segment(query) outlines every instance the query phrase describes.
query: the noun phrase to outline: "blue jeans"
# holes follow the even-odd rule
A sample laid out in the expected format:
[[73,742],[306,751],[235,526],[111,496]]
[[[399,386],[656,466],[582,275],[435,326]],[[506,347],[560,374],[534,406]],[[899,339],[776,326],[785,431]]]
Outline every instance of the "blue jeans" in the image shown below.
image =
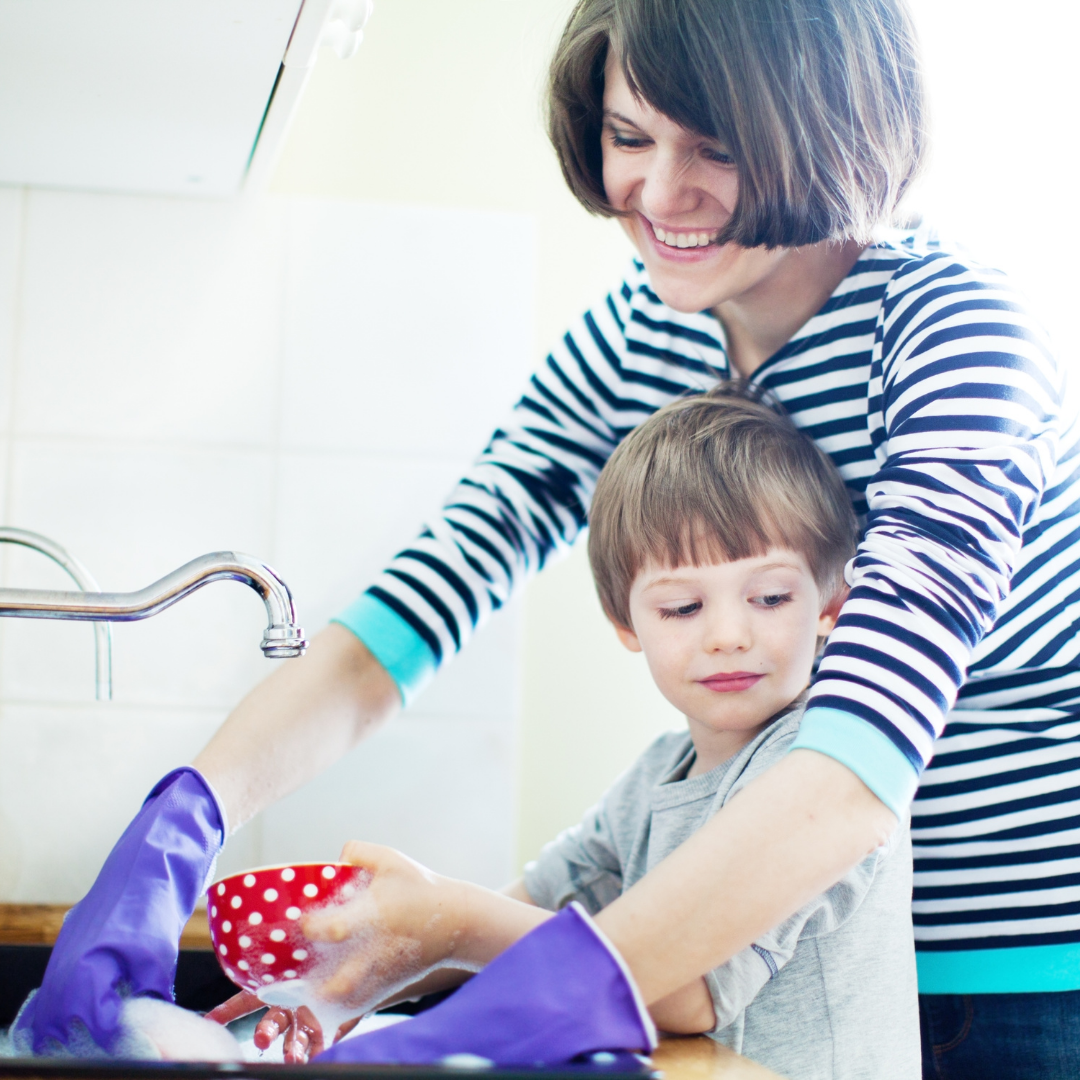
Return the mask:
[[922,1042],[923,1080],[1077,1080],[1080,1076],[1080,991],[969,995],[920,995],[920,1013]]

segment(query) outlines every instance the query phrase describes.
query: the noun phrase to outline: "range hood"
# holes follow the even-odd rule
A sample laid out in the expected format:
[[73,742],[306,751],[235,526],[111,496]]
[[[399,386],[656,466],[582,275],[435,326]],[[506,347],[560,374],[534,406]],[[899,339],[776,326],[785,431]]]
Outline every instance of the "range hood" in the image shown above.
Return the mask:
[[331,45],[343,59],[356,51],[372,0],[0,0],[0,184],[166,195],[229,197],[261,182],[268,173],[321,45]]

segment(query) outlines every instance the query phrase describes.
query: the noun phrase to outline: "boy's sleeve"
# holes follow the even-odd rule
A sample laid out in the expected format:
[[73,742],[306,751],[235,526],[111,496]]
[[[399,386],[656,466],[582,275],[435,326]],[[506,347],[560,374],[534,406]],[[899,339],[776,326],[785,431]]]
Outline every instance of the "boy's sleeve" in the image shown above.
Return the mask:
[[873,883],[880,860],[890,855],[902,834],[906,836],[906,828],[898,830],[887,844],[854,868],[825,893],[813,900],[777,927],[761,937],[726,963],[706,974],[705,980],[713,1001],[716,1023],[710,1034],[717,1034],[734,1022],[760,991],[792,958],[800,939],[828,934],[838,928],[858,910]]
[[541,907],[555,912],[576,899],[594,916],[621,895],[623,881],[619,857],[607,813],[605,799],[588,811],[581,822],[566,830],[545,846],[536,860],[527,864],[522,875],[530,898]]

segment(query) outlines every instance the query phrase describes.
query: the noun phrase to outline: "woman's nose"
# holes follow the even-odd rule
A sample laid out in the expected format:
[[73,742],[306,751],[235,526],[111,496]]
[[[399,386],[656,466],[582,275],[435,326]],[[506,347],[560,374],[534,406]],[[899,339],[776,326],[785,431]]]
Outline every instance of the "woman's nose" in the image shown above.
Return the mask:
[[673,223],[678,216],[694,210],[700,198],[692,181],[693,167],[679,154],[661,151],[651,156],[641,193],[642,211],[650,220]]

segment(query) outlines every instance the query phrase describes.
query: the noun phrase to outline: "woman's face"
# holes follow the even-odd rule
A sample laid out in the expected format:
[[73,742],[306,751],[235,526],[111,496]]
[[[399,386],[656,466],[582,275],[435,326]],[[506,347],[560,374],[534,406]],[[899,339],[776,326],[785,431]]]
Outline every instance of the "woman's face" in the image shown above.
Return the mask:
[[724,146],[715,140],[688,131],[632,94],[619,64],[609,55],[605,76],[604,123],[602,136],[603,176],[607,198],[614,208],[630,212],[621,222],[644,261],[653,287],[664,303],[681,312],[703,311],[744,296],[777,268],[787,253],[785,249],[743,248],[733,244],[717,245],[715,239],[734,211],[738,194],[737,167]]

